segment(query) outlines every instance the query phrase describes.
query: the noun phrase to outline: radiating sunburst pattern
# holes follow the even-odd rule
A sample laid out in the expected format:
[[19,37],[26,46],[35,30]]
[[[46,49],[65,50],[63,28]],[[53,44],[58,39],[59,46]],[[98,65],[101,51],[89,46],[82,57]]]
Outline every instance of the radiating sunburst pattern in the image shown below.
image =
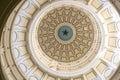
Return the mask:
[[[64,6],[65,7],[60,7],[55,9],[51,11],[46,15],[44,17],[41,21],[40,24],[38,32],[39,40],[40,45],[44,52],[50,57],[58,61],[67,62],[73,61],[79,59],[87,53],[87,52],[91,47],[92,43],[94,39],[94,32],[93,25],[90,19],[87,14],[83,11],[74,7]],[[65,41],[60,38],[58,33],[59,29],[64,26],[65,28],[64,24],[65,25],[69,26],[72,31],[68,33],[67,31],[67,30],[70,31],[69,28],[66,28],[66,32],[69,34],[67,35],[69,36],[63,35],[63,37],[65,36],[66,38],[70,36],[69,35],[72,35],[70,39],[66,41],[65,39]],[[69,33],[73,33],[73,35],[71,34]],[[63,31],[64,33],[64,28]]]

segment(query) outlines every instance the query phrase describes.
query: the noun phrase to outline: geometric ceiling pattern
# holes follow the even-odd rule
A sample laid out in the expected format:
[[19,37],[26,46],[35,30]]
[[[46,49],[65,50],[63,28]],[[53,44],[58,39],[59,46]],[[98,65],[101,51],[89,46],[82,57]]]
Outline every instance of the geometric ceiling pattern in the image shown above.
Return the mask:
[[3,72],[6,77],[6,80],[109,80],[114,74],[119,67],[120,59],[120,18],[118,13],[116,9],[109,0],[26,0],[20,2],[13,11],[9,17],[4,28],[2,33],[0,49],[1,59],[1,63]]

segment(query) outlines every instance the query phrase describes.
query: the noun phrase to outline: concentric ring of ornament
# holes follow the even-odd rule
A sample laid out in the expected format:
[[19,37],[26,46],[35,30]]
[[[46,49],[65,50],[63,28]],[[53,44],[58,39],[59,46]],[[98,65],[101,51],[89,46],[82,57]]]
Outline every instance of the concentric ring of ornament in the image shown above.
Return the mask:
[[[120,23],[120,18],[117,11],[116,10],[109,0],[90,0],[85,2],[85,0],[82,3],[82,0],[53,0],[24,0],[26,1],[21,1],[21,2],[17,8],[12,12],[6,24],[2,34],[0,48],[0,54],[2,66],[5,75],[7,80],[59,80],[95,80],[93,79],[100,80],[109,80],[118,68],[120,60],[120,44],[119,46],[120,40],[120,27],[119,29]],[[63,5],[70,4],[72,6],[76,6],[81,8],[85,11],[87,7],[87,12],[89,13],[93,13],[92,17],[90,19],[94,17],[96,22],[102,22],[103,24],[96,28],[94,31],[97,29],[101,31],[98,31],[99,35],[96,34],[97,36],[95,40],[101,40],[102,35],[102,39],[101,46],[100,50],[99,50],[100,43],[98,44],[97,42],[93,42],[93,45],[99,45],[95,47],[99,49],[92,49],[98,53],[99,54],[95,54],[91,53],[95,56],[89,56],[92,54],[88,54],[83,57],[79,62],[79,60],[68,63],[60,62],[54,60],[49,57],[44,53],[39,44],[38,39],[38,34],[39,24],[44,17],[49,11],[53,10],[57,7],[60,7],[60,4],[65,4]],[[42,12],[46,12],[44,13],[42,15]],[[91,51],[93,50],[90,50],[87,52]],[[36,19],[34,18],[39,17]],[[37,19],[40,18],[41,20]]]
[[[54,9],[46,14],[41,21],[40,24],[38,32],[38,35],[39,43],[44,53],[53,59],[54,59],[61,62],[69,62],[74,61],[79,59],[85,55],[87,54],[87,53],[90,49],[93,43],[94,39],[94,31],[93,27],[97,26],[88,18],[89,15],[84,12],[83,11],[82,9],[78,9],[73,6],[72,7],[68,6],[63,6],[65,7],[59,7]],[[63,25],[67,25],[71,27],[72,32],[73,31],[72,35],[73,34],[69,40],[65,41],[60,39],[58,35],[58,31]],[[64,38],[68,36],[64,35],[62,35]],[[64,29],[63,30],[64,32]]]
[[[87,70],[87,68],[92,68],[88,66],[91,65],[93,66],[93,62],[95,64],[94,62],[98,62],[95,59],[96,55],[102,55],[98,53],[102,50],[101,49],[100,46],[103,45],[102,47],[104,47],[104,42],[101,42],[103,37],[100,36],[103,35],[104,35],[104,29],[102,29],[102,26],[100,23],[101,23],[97,17],[97,16],[90,8],[83,4],[76,1],[58,1],[49,5],[44,8],[38,13],[33,21],[33,22],[30,27],[29,36],[29,41],[30,49],[35,60],[39,65],[41,67],[45,70],[51,73],[52,74],[60,76],[67,76],[65,77],[78,75],[80,74]],[[51,12],[56,12],[58,12],[54,10],[58,8],[60,8],[57,10],[65,8],[64,7],[64,6],[68,8],[68,12],[71,6],[73,11],[75,14],[74,10],[78,11],[79,14],[81,12],[80,18],[82,16],[85,18],[87,16],[90,20],[87,20],[91,22],[86,26],[88,27],[89,25],[90,30],[93,30],[94,33],[94,34],[94,38],[91,36],[94,42],[90,43],[90,49],[86,48],[87,49],[86,52],[88,53],[84,53],[82,57],[81,56],[72,57],[67,60],[66,61],[66,56],[64,59],[64,55],[62,55],[62,58],[56,58],[56,55],[55,57],[51,57],[51,55],[58,53],[58,54],[61,53],[58,57],[60,56],[61,57],[61,54],[67,54],[67,53],[68,52],[64,53],[66,51],[64,47],[65,46],[62,47],[64,44],[64,43],[62,44],[57,42],[57,41],[53,34],[54,34],[55,30],[53,29],[56,28],[51,26],[45,25],[49,23],[51,23],[48,25],[55,24],[55,22],[48,22],[51,21],[55,21],[53,20],[52,20],[48,17],[51,15],[46,16],[50,11],[56,18],[58,17]],[[69,50],[74,50],[74,52],[69,54],[71,54],[74,56],[74,53],[79,55],[79,49],[80,45],[77,46],[76,45],[74,49],[74,45],[71,49],[70,47]],[[59,48],[58,52],[55,52],[55,48],[57,48],[57,47],[53,46],[57,44],[60,45],[61,45],[61,50],[60,49],[58,46],[58,50]],[[82,27],[86,28],[84,20],[80,20],[83,22],[77,24],[84,26]],[[77,36],[75,35],[75,38],[78,38],[79,34],[78,31],[75,30],[75,33],[78,33],[77,35]],[[72,42],[69,44],[67,45],[75,44],[76,39],[74,39],[72,44]],[[75,26],[73,25],[75,29],[77,29],[75,27],[80,28],[79,26]],[[48,51],[44,51],[48,49],[46,48],[49,48]],[[88,33],[84,31],[83,31],[83,33]],[[93,33],[90,33],[88,30],[89,34],[92,34],[93,34]],[[70,24],[75,24],[73,23],[68,23]],[[40,35],[38,36],[37,34],[39,33]],[[55,20],[56,21],[59,21],[57,20],[59,19]],[[63,51],[64,49],[64,52],[60,52]],[[95,29],[92,29],[93,27]],[[84,36],[83,34],[82,38]],[[37,44],[41,43],[40,44],[40,45]],[[78,47],[78,49],[75,48]],[[60,7],[62,7],[63,5],[63,8]],[[70,18],[72,19],[71,16]],[[75,20],[74,17],[73,19]],[[56,25],[57,26],[60,24]],[[45,47],[48,46],[50,47]],[[85,16],[83,15],[87,15]],[[44,24],[45,22],[46,24]],[[100,25],[101,27],[99,27]],[[52,7],[53,6],[55,7]],[[102,30],[102,33],[101,31]],[[39,37],[40,36],[42,37]],[[53,53],[50,53],[51,52]],[[77,60],[74,60],[75,59]]]

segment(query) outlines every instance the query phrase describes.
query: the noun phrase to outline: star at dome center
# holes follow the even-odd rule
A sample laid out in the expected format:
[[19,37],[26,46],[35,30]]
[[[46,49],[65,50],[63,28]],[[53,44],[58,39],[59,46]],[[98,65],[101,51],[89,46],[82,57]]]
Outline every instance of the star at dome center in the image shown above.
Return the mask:
[[66,30],[65,30],[62,32],[64,33],[62,34],[67,36],[69,32]]
[[57,34],[58,32],[58,36],[61,40],[66,41],[70,40],[71,39],[73,35],[73,31],[71,27],[67,25],[62,25],[61,27],[60,25],[60,29],[59,27]]

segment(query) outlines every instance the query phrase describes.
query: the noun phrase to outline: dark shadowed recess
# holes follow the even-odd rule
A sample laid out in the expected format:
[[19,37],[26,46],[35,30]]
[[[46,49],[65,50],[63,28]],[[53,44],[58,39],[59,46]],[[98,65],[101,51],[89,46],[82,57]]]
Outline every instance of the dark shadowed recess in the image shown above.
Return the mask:
[[[1,38],[2,31],[5,24],[9,16],[13,9],[16,7],[16,6],[21,0],[0,0],[0,38]],[[0,80],[5,80],[4,76],[3,75],[2,73],[1,65],[0,65]],[[0,39],[1,40],[1,39]],[[1,63],[0,64],[1,64]]]

